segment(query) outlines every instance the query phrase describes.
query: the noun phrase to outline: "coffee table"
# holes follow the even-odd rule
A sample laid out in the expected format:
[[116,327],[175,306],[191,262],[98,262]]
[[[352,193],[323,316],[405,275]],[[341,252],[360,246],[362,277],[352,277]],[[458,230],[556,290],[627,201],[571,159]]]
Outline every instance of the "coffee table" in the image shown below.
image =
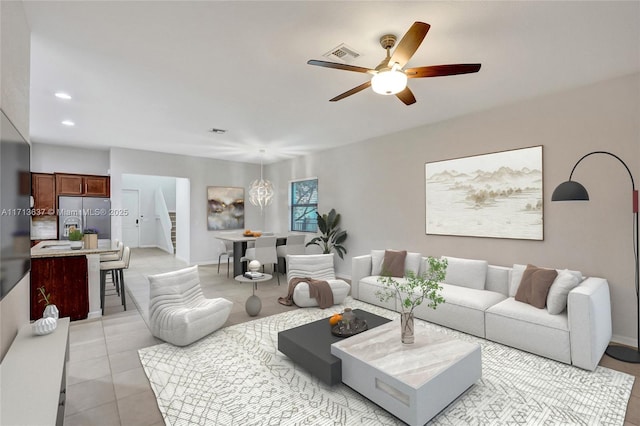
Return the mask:
[[259,278],[253,279],[247,278],[242,275],[238,275],[234,277],[235,280],[244,283],[252,283],[252,295],[247,300],[245,304],[245,309],[249,316],[257,316],[261,310],[262,304],[260,298],[255,294],[255,290],[257,290],[257,283],[267,281],[272,279],[272,275],[268,274],[263,274],[263,276]]
[[331,345],[331,353],[342,360],[342,381],[350,387],[410,425],[423,425],[453,401],[481,377],[481,350],[478,344],[462,341],[443,333],[429,329],[426,324],[419,321],[415,321],[415,344],[402,344],[400,337],[400,321],[396,320],[364,332]]
[[[342,380],[342,368],[340,359],[331,354],[331,344],[345,339],[331,334],[331,327],[327,318],[287,330],[278,333],[278,350],[289,357],[295,364],[303,367],[313,375],[325,383],[331,385],[339,384]],[[358,309],[352,310],[357,318],[366,319],[369,329],[377,327],[390,321],[389,319]]]

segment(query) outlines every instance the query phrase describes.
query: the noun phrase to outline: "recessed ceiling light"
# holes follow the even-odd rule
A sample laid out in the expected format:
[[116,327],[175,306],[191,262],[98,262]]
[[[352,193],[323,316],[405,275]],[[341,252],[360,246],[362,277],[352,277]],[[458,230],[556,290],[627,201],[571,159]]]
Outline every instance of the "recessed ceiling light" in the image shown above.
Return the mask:
[[226,133],[227,130],[223,129],[215,128],[213,128],[209,130],[209,131],[216,134],[222,134]]
[[75,123],[73,121],[69,120],[65,120],[61,122],[63,125],[68,126],[75,126]]
[[64,92],[56,92],[55,95],[57,98],[65,100],[69,100],[73,98],[68,94]]

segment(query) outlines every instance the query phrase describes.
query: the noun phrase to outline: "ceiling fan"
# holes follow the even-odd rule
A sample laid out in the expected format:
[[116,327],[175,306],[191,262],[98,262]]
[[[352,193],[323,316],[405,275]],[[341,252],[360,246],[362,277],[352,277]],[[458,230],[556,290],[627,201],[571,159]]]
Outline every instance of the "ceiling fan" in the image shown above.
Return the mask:
[[331,62],[315,60],[309,60],[307,64],[330,68],[372,74],[371,80],[364,83],[331,99],[331,102],[338,101],[361,91],[371,86],[376,93],[387,95],[396,95],[405,105],[411,105],[417,101],[407,85],[407,78],[419,78],[443,76],[478,72],[482,64],[456,64],[427,66],[403,69],[403,68],[415,53],[428,32],[430,25],[422,22],[415,22],[400,41],[391,56],[390,49],[394,47],[397,39],[395,35],[388,34],[381,37],[380,43],[386,51],[386,56],[378,66],[374,69]]

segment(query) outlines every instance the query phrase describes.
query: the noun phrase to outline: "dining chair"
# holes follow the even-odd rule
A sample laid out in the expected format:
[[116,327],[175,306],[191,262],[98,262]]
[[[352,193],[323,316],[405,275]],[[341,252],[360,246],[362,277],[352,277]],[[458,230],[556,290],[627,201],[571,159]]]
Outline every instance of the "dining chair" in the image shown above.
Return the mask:
[[217,240],[218,242],[218,250],[219,254],[217,271],[218,275],[220,272],[220,268],[221,258],[226,255],[227,258],[227,277],[229,277],[230,264],[230,260],[234,254],[233,243],[230,241]]
[[[278,260],[283,259],[284,264],[286,269],[287,255],[305,255],[305,243],[306,235],[302,234],[292,234],[287,236],[286,244],[277,246],[276,249]],[[283,273],[285,273],[287,269],[284,270]]]
[[273,264],[274,273],[277,277],[279,286],[280,283],[277,265],[276,238],[275,236],[262,236],[255,239],[255,247],[246,249],[245,256],[241,257],[241,262],[248,262],[252,260],[258,260],[263,266],[263,270],[265,264]]

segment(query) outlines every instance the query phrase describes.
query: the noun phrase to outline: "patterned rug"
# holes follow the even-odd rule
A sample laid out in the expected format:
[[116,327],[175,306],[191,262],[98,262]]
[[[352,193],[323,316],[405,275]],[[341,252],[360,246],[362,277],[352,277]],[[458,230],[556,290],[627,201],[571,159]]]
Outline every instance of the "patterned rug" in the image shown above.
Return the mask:
[[[339,306],[324,310],[313,308],[300,309],[224,328],[187,347],[179,348],[167,343],[139,350],[139,355],[167,425],[400,425],[405,424],[345,385],[327,386],[299,368],[277,350],[277,332],[323,318],[343,309]],[[479,343],[482,348],[482,378],[428,423],[431,425],[622,425],[635,377],[602,367],[590,372],[429,323],[428,326],[466,341]],[[392,319],[398,318],[397,313],[348,298],[344,305],[361,309]]]

